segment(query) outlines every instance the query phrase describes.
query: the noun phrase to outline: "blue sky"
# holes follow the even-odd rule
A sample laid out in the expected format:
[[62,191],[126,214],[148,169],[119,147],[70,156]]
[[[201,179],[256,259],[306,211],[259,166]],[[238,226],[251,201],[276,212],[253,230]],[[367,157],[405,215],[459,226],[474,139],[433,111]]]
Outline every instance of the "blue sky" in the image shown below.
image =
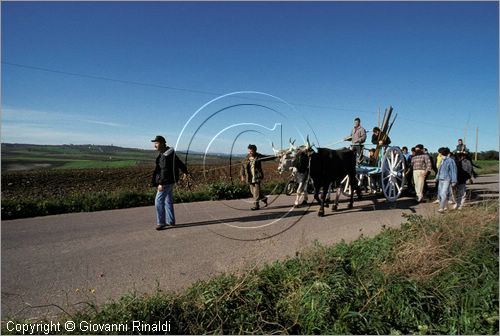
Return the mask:
[[470,149],[475,147],[475,129],[479,127],[479,150],[498,150],[498,49],[498,2],[162,2],[4,2],[2,8],[2,142],[50,144],[109,144],[152,149],[150,141],[156,134],[165,134],[169,143],[181,149],[214,152],[245,151],[247,143],[256,143],[262,152],[269,153],[273,142],[279,148],[281,139],[296,138],[299,144],[308,134],[315,144],[337,148],[348,144],[338,142],[350,133],[354,117],[360,117],[365,128],[369,130],[378,123],[378,111],[392,105],[398,117],[391,131],[392,144],[411,146],[421,142],[433,151],[442,146],[455,147],[457,139],[465,136]]

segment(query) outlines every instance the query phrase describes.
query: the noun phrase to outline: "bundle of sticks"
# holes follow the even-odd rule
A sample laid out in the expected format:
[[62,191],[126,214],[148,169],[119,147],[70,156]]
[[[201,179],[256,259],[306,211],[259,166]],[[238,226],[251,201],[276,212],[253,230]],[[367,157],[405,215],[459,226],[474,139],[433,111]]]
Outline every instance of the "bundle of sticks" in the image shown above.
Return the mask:
[[380,140],[382,140],[384,144],[385,143],[389,133],[397,117],[397,113],[394,117],[391,122],[391,120],[393,110],[393,106],[389,106],[385,111],[382,123],[380,127],[378,127],[382,130],[380,131],[377,143],[375,150],[375,158],[378,158],[380,150],[382,146],[380,144]]

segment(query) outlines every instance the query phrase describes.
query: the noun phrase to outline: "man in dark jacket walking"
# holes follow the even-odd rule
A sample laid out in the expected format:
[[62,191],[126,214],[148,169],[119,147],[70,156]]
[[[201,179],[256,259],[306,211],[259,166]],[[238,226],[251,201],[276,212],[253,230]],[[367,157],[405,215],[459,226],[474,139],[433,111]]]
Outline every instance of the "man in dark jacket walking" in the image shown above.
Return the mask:
[[159,153],[156,159],[156,164],[152,179],[152,185],[157,188],[157,193],[155,199],[155,203],[157,219],[157,230],[161,230],[175,225],[175,219],[173,203],[173,194],[174,184],[179,180],[180,170],[185,174],[188,174],[187,168],[184,164],[177,156],[174,149],[166,145],[166,141],[164,137],[159,135],[150,141],[154,142],[154,147]]
[[455,161],[457,168],[457,182],[455,190],[456,198],[456,203],[453,209],[461,210],[466,200],[467,195],[467,191],[466,184],[467,180],[471,178],[471,174],[472,168],[471,162],[467,158],[467,152],[459,152],[455,157]]
[[261,161],[273,160],[276,157],[267,157],[257,152],[257,147],[251,143],[248,147],[248,154],[242,163],[240,171],[240,177],[242,182],[247,182],[250,186],[250,190],[252,194],[254,202],[254,206],[250,210],[256,210],[260,209],[259,202],[262,201],[266,207],[267,205],[267,197],[261,196],[260,189],[260,184],[264,177]]

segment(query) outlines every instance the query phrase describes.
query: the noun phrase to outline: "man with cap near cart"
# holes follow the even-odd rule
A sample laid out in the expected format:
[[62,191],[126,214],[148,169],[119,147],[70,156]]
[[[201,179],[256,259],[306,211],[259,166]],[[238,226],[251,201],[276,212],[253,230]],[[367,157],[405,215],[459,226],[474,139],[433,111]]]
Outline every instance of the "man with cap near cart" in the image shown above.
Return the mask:
[[186,166],[176,155],[174,148],[167,146],[165,138],[162,136],[158,135],[150,142],[154,142],[154,147],[159,153],[156,159],[156,163],[152,178],[152,185],[157,188],[157,191],[155,199],[155,204],[157,219],[157,230],[161,230],[172,227],[176,224],[173,203],[173,193],[174,185],[179,179],[180,171],[187,175],[188,173]]

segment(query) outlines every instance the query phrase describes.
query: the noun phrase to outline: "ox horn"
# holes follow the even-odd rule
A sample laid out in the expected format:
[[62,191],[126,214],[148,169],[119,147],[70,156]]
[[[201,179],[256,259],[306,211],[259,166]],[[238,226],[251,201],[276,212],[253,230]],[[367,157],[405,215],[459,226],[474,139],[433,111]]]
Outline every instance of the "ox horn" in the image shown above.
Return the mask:
[[272,141],[272,148],[275,155],[276,157],[278,155],[279,151],[275,149],[274,144]]

